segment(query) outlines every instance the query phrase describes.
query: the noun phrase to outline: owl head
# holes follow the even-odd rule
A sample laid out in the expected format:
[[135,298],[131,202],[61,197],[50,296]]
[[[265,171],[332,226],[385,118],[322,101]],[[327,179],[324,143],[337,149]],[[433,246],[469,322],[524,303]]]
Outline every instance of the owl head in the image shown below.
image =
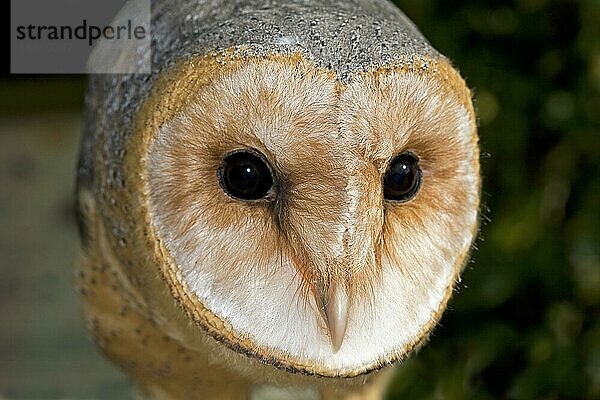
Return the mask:
[[[468,87],[449,61],[425,45],[385,58],[379,49],[380,64],[357,53],[354,68],[345,60],[337,64],[326,61],[338,57],[334,49],[319,57],[297,44],[311,41],[292,32],[280,37],[269,51],[243,46],[208,52],[194,51],[170,59],[149,84],[141,80],[133,84],[150,88],[128,123],[133,133],[123,137],[125,151],[115,156],[106,145],[105,164],[123,172],[121,189],[126,207],[119,207],[119,218],[106,217],[117,231],[134,219],[130,235],[146,261],[135,280],[163,283],[144,286],[146,300],[160,297],[180,306],[185,317],[164,323],[173,334],[190,321],[233,349],[279,367],[324,376],[356,376],[401,359],[423,342],[437,323],[458,280],[477,229],[480,183],[476,123]],[[382,27],[385,32],[400,24],[404,33],[426,42],[402,15]],[[129,85],[106,82],[114,102],[126,102]],[[361,42],[363,47],[372,50],[375,45]],[[249,17],[247,24],[260,24]],[[165,50],[156,57],[169,56]]]

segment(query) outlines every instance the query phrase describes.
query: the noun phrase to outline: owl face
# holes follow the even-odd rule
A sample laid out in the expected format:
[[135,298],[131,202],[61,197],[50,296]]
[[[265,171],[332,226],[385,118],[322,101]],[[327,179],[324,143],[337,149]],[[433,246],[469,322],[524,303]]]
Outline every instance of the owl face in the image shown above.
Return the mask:
[[397,360],[423,341],[441,316],[476,232],[479,197],[479,168],[476,130],[469,92],[459,75],[443,59],[407,63],[405,67],[380,69],[358,75],[343,85],[331,71],[320,69],[298,55],[247,58],[223,55],[200,57],[177,67],[162,83],[164,89],[147,101],[142,124],[145,128],[143,167],[145,206],[151,234],[164,256],[160,270],[190,318],[228,345],[278,366],[328,376],[354,376]]

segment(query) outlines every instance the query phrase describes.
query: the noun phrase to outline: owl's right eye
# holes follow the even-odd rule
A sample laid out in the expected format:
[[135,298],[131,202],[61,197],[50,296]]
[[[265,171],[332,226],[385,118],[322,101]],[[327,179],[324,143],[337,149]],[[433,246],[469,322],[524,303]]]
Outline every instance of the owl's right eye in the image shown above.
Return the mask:
[[257,200],[267,197],[272,191],[274,180],[272,170],[265,158],[261,154],[254,151],[244,150],[231,153],[224,158],[218,172],[219,181],[222,188],[226,194],[235,199],[248,201]]

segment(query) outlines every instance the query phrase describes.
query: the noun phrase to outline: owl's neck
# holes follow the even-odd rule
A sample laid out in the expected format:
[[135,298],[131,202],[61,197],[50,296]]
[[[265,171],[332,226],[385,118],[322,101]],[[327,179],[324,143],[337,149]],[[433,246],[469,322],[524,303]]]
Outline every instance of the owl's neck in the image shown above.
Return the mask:
[[271,385],[258,384],[252,386],[250,394],[250,400],[276,400],[274,399],[283,400],[322,400],[322,398],[318,391],[313,388],[291,388],[279,387]]

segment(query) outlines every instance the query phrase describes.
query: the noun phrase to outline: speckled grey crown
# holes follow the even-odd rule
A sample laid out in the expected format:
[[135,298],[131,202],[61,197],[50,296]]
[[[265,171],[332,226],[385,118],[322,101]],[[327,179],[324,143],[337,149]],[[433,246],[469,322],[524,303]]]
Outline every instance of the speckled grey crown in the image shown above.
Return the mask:
[[153,71],[159,71],[171,62],[180,58],[243,45],[250,47],[248,52],[253,55],[300,52],[320,66],[333,70],[343,81],[347,81],[352,73],[396,63],[402,55],[426,55],[432,57],[440,57],[408,18],[393,4],[385,0],[358,0],[336,1],[305,0],[269,1],[214,1],[172,1],[155,4],[153,11]]
[[[343,1],[301,0],[167,0],[152,2],[152,72],[148,75],[97,75],[90,78],[88,94],[86,98],[87,120],[78,175],[79,184],[88,187],[94,178],[94,168],[104,168],[107,181],[95,186],[111,192],[123,190],[122,164],[125,144],[132,132],[132,120],[147,97],[158,75],[184,58],[235,48],[243,55],[288,54],[298,52],[318,66],[326,68],[336,73],[342,83],[349,81],[354,73],[381,67],[403,65],[421,57],[438,58],[443,57],[430,45],[413,24],[398,8],[386,0],[347,0]],[[113,233],[119,236],[126,234],[124,226],[113,226]],[[100,202],[105,202],[104,196],[97,196]],[[105,143],[101,147],[93,143]],[[93,154],[92,148],[100,153]]]

